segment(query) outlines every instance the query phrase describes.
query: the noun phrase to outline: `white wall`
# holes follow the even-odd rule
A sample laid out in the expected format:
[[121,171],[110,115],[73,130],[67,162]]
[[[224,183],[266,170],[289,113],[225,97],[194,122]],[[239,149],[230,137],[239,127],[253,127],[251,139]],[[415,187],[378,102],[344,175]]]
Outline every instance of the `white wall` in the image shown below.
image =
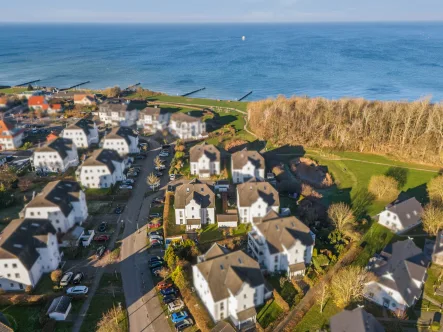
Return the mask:
[[208,170],[210,171],[210,175],[219,175],[220,173],[220,163],[219,161],[211,162],[209,158],[205,155],[203,155],[195,162],[191,162],[190,164],[191,170],[191,174],[195,175],[199,175],[200,177],[205,176],[207,176],[207,174],[202,174],[201,175],[200,170]]
[[104,143],[103,146],[104,149],[109,149],[117,151],[119,155],[124,156],[131,153],[139,153],[140,150],[138,146],[139,140],[138,136],[134,137],[130,136],[130,142],[129,146],[127,142],[124,138],[118,139],[110,139],[105,137]]
[[190,122],[179,122],[172,120],[171,119],[170,128],[170,129],[175,131],[175,133],[179,138],[184,139],[189,139],[201,137],[204,131],[205,132],[206,131],[206,127],[205,123],[200,121]]
[[231,158],[231,162],[232,178],[234,183],[242,183],[253,177],[255,177],[258,179],[264,179],[265,173],[264,175],[265,171],[264,169],[256,168],[248,159],[248,162],[240,169],[235,169],[233,166],[233,162]]
[[[376,303],[382,307],[384,303],[384,299],[388,299],[390,302],[389,309],[393,311],[398,310],[404,311],[403,310],[407,309],[406,303],[398,292],[376,282],[371,282],[366,284],[365,291],[365,298],[371,301]],[[373,296],[370,296],[372,292]]]
[[78,155],[76,145],[72,145],[72,150],[68,150],[66,158],[62,159],[58,152],[41,152],[35,151],[32,157],[34,166],[36,170],[43,170],[47,172],[55,172],[59,171],[64,172],[70,167],[78,166]]
[[420,224],[421,220],[420,219],[417,223],[406,228],[403,225],[400,219],[397,214],[387,210],[384,210],[378,215],[379,217],[378,223],[386,227],[392,231],[396,233],[400,233],[404,231],[414,227]]
[[113,162],[115,168],[113,173],[110,172],[107,166],[82,166],[79,171],[79,181],[84,187],[89,188],[108,188],[116,183],[125,179],[125,175],[123,174],[124,166],[124,162]]
[[257,201],[251,204],[251,206],[244,206],[240,205],[239,194],[237,190],[237,204],[241,223],[247,222],[252,223],[254,217],[264,217],[271,209],[278,213],[280,208],[277,206],[269,206],[260,196]]

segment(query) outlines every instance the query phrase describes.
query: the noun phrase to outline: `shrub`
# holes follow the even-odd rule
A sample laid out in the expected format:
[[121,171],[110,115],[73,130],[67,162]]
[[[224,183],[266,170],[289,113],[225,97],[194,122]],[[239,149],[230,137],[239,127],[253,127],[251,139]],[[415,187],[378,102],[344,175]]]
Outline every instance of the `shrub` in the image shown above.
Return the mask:
[[52,271],[50,275],[51,280],[55,283],[59,283],[62,277],[63,273],[61,269],[57,269],[57,270]]
[[287,302],[282,298],[278,292],[274,289],[273,292],[274,299],[278,306],[281,307],[284,312],[287,312],[291,309],[290,308]]

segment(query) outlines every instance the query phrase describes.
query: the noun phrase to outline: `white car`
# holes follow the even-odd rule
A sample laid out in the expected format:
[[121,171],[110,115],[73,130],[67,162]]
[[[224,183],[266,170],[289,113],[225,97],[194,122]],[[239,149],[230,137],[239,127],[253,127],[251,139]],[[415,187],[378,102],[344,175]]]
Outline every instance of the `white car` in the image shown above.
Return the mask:
[[123,184],[118,188],[123,189],[133,189],[133,187],[131,185]]
[[158,156],[163,157],[168,157],[169,155],[169,153],[162,152],[158,154],[160,155]]
[[158,235],[153,234],[149,235],[150,240],[158,240],[163,241],[163,237],[162,237]]
[[181,299],[177,299],[172,302],[168,304],[168,308],[169,312],[172,312],[180,310],[184,308],[184,303]]
[[64,274],[60,282],[60,286],[67,286],[73,277],[74,276],[73,272],[68,272]]
[[88,287],[84,286],[75,286],[67,289],[67,294],[70,295],[87,294],[88,292]]
[[171,174],[170,173],[169,178],[171,181],[175,180],[176,176],[175,174]]

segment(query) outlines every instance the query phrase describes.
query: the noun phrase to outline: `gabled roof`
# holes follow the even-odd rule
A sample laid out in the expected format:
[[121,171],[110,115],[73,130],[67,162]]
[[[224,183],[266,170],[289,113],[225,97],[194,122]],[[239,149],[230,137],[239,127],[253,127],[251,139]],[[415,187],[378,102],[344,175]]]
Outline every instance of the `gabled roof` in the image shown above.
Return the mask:
[[193,146],[190,150],[190,162],[198,162],[199,159],[204,155],[212,162],[220,162],[220,152],[215,146],[211,144],[206,144],[204,141],[204,143],[197,145]]
[[34,152],[57,152],[63,160],[67,157],[69,151],[73,149],[73,142],[71,139],[59,137],[49,142],[42,147],[37,148]]
[[50,221],[46,219],[15,219],[9,223],[0,235],[0,259],[10,259],[17,258],[29,271],[40,256],[36,248],[45,248],[47,245],[47,237],[49,233],[56,234],[56,231]]
[[99,109],[100,112],[105,112],[109,114],[111,112],[119,112],[120,114],[124,114],[125,112],[137,110],[134,104],[129,102],[125,100],[117,99],[109,99],[104,102],[104,103],[100,104]]
[[140,111],[140,119],[142,115],[150,115],[154,117],[157,117],[161,115],[159,114],[164,114],[168,112],[166,110],[159,107],[147,107]]
[[237,193],[239,200],[239,204],[244,207],[246,206],[250,206],[254,203],[260,198],[266,203],[270,206],[280,206],[279,194],[275,188],[269,183],[252,178],[248,181],[241,184],[237,185]]
[[53,132],[52,132],[46,137],[46,141],[49,142],[54,140],[58,138],[59,136]]
[[[16,128],[14,124],[12,122],[2,119],[0,119],[0,135],[3,137],[11,137],[16,136],[24,131],[24,129],[20,129]],[[10,133],[6,135],[6,133],[4,135],[4,132],[9,132]]]
[[344,310],[330,318],[330,328],[331,332],[384,332],[385,330],[382,325],[378,322],[372,314],[368,313],[362,308],[357,308],[353,310]]
[[226,254],[230,253],[230,250],[225,247],[222,246],[217,243],[214,243],[203,256],[204,258],[204,260],[209,260]]
[[115,150],[105,149],[99,149],[94,151],[90,157],[85,160],[82,166],[107,166],[111,174],[114,172],[115,168],[114,162],[120,163],[124,160],[120,156]]
[[71,298],[63,295],[63,296],[58,297],[53,300],[47,312],[47,314],[54,313],[60,313],[65,314],[67,311],[71,302]]
[[90,94],[74,94],[74,102],[77,101],[83,101],[85,98],[91,101],[91,102],[95,100],[95,99],[94,95]]
[[229,253],[210,259],[208,259],[196,265],[199,270],[209,285],[209,289],[215,302],[228,298],[230,295],[229,291],[233,294],[238,294],[245,282],[254,288],[264,284],[265,282],[258,262],[253,259],[241,250]]
[[422,250],[415,245],[412,239],[408,239],[390,244],[384,248],[381,253],[381,257],[377,259],[372,259],[367,268],[378,277],[378,283],[399,292],[408,305],[411,305],[414,299],[420,297],[422,291],[421,287],[417,286],[416,281],[421,282],[426,274],[427,267],[429,263]]
[[386,211],[394,213],[397,215],[402,225],[406,228],[410,226],[415,225],[421,218],[422,213],[423,209],[421,205],[414,196],[411,198],[403,201],[397,202],[397,201],[392,204],[386,207]]
[[174,207],[182,209],[189,204],[191,200],[195,200],[202,208],[215,208],[215,195],[212,189],[206,184],[199,181],[196,179],[187,184],[183,184],[176,189]]
[[240,169],[244,167],[248,162],[249,161],[254,166],[259,169],[265,169],[265,162],[263,157],[259,152],[255,151],[247,151],[245,148],[244,150],[233,153],[231,157],[232,159],[233,169]]
[[47,102],[44,96],[30,96],[28,100],[28,105],[32,107],[33,106],[42,106],[47,105]]
[[93,128],[94,128],[94,122],[90,120],[85,119],[81,119],[79,120],[65,128],[64,130],[81,130],[88,136]]
[[75,181],[59,180],[61,181],[54,181],[50,182],[43,188],[42,192],[35,196],[29,203],[25,208],[53,207],[59,207],[65,216],[69,215],[73,208],[71,203],[79,201],[79,197],[81,189],[79,184]]
[[221,321],[216,324],[216,326],[210,331],[213,332],[236,332],[236,331],[228,322],[224,321]]
[[272,212],[269,216],[263,218],[261,222],[254,225],[264,237],[269,249],[270,253],[273,254],[284,251],[285,248],[288,249],[292,248],[297,242],[301,242],[305,246],[310,246],[314,244],[314,240],[309,227],[295,217],[294,216],[286,217],[275,217]]
[[131,128],[129,127],[121,126],[119,127],[114,127],[111,131],[110,133],[105,136],[105,140],[110,139],[125,139],[125,140],[129,146],[131,141],[129,137],[136,137],[138,136],[135,131]]
[[185,122],[191,123],[194,122],[201,121],[201,118],[199,117],[194,117],[184,113],[178,112],[177,112],[171,115],[171,121],[180,122],[178,123]]

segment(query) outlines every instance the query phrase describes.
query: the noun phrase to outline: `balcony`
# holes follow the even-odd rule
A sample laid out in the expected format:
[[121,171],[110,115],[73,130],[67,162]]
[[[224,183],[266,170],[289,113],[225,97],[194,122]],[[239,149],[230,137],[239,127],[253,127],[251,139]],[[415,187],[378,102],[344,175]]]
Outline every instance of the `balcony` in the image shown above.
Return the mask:
[[260,262],[258,263],[262,263],[264,254],[264,243],[262,239],[258,235],[255,231],[252,231],[248,233],[248,251]]

